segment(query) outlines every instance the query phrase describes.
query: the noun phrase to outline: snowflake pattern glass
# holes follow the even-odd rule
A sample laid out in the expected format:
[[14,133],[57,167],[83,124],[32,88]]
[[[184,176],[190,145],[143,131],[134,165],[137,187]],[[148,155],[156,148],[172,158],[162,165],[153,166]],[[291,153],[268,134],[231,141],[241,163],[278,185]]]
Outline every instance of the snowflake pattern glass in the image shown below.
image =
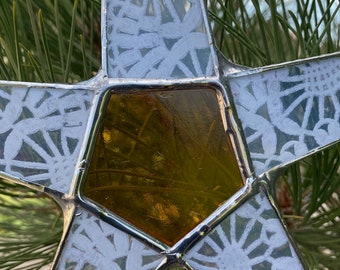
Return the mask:
[[84,136],[93,95],[93,91],[68,89],[64,87],[60,89],[50,88],[43,88],[39,85],[28,87],[17,85],[16,86],[3,84],[0,88],[0,117],[1,121],[0,134],[1,149],[0,154],[0,170],[13,176],[22,178],[31,183],[39,184],[57,191],[65,193],[69,192],[69,179],[72,178]]
[[290,65],[279,68],[266,70],[260,73],[243,77],[241,73],[230,79],[229,83],[231,88],[239,117],[241,121],[253,163],[255,168],[256,174],[260,174],[275,167],[276,165],[288,163],[302,157],[312,150],[325,146],[337,140],[340,133],[340,91],[339,87],[340,79],[340,59],[337,55],[333,57],[320,60],[312,60],[305,63]]
[[186,0],[177,1],[169,0],[154,1],[150,0],[142,1],[108,1],[107,9],[108,37],[107,50],[108,60],[108,76],[114,78],[193,78],[207,76],[211,76],[215,74],[209,39],[200,1]]
[[85,209],[77,207],[75,219],[70,229],[71,235],[68,239],[64,248],[64,253],[58,264],[58,269],[80,270],[81,269],[96,269],[101,270],[122,269],[132,270],[136,269],[143,270],[151,270],[156,268],[164,258],[164,256],[146,246],[141,242],[121,231],[114,228],[96,217]]
[[276,213],[271,207],[267,197],[262,193],[260,193],[249,199],[247,204],[242,205],[239,210],[228,217],[207,236],[184,256],[191,266],[195,269],[208,270],[225,269],[301,269],[302,265],[298,261],[296,252],[285,236],[285,233],[279,221]]

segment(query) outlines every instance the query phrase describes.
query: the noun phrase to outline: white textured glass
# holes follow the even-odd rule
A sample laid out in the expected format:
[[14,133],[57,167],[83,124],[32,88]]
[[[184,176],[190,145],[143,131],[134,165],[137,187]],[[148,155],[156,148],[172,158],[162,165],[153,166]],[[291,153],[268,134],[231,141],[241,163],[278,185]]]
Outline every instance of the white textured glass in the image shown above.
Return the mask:
[[58,269],[75,270],[93,269],[102,270],[148,270],[155,269],[164,258],[161,254],[149,248],[142,243],[123,232],[114,228],[110,225],[99,219],[84,209],[78,207],[73,222],[58,265]]
[[196,0],[183,0],[179,1],[167,0],[158,0],[136,1],[124,0],[122,1],[107,1],[107,49],[103,53],[107,55],[108,76],[112,78],[151,78],[155,79],[176,78],[193,78],[210,76],[214,75],[214,66],[211,47],[208,37],[200,1]]
[[17,86],[0,85],[0,170],[14,176],[21,178],[25,181],[38,184],[63,193],[69,192],[72,177],[74,173],[77,161],[84,136],[93,97],[93,91],[79,90],[40,88]]
[[303,64],[298,64],[256,73],[252,75],[236,77],[230,80],[230,85],[238,115],[242,123],[243,129],[257,176],[258,175],[278,165],[291,162],[318,148],[323,147],[340,139],[340,57],[333,57],[329,59],[309,61]]
[[270,204],[266,196],[259,193],[244,204],[229,216],[192,249],[184,257],[194,269],[206,270],[229,269],[250,269],[254,270],[261,269],[303,269],[299,259],[288,239],[280,221],[277,215]]

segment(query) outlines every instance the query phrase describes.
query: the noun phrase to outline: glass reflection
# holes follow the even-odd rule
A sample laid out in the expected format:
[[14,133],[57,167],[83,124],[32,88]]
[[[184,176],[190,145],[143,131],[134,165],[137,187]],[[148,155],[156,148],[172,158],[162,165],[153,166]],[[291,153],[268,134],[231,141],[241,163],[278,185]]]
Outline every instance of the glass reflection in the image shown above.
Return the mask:
[[173,91],[159,91],[128,94],[112,94],[96,141],[95,147],[83,192],[85,196],[100,204],[157,239],[169,245],[174,244],[210,214],[239,189],[243,184],[230,141],[222,122],[220,109],[215,91],[207,90]]

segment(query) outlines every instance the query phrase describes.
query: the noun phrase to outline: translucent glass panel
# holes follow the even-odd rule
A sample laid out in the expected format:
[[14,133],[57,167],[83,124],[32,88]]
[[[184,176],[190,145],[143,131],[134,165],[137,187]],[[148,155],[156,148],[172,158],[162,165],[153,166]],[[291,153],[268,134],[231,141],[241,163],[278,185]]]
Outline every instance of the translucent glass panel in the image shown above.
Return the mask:
[[112,94],[102,122],[84,187],[84,195],[100,204],[164,243],[172,245],[208,216],[243,185],[237,162],[229,138],[222,121],[220,108],[215,91],[207,89],[202,90],[189,90],[142,92],[130,94]]
[[310,151],[336,141],[340,138],[340,93],[339,88],[340,74],[340,58],[335,56],[327,59],[310,61],[304,63],[291,65],[250,74],[236,76],[230,80],[230,85],[234,98],[238,115],[241,120],[244,132],[256,173],[260,174],[278,165],[293,161],[305,155]]
[[69,235],[65,244],[57,269],[78,270],[90,269],[105,270],[119,269],[124,270],[155,270],[160,263],[164,259],[162,255],[146,246],[141,242],[137,240],[125,233],[114,228],[96,217],[86,210],[81,208],[77,208],[73,223],[70,230]]
[[187,78],[215,76],[216,63],[214,63],[211,44],[207,31],[206,23],[201,2],[188,0],[128,1],[124,1],[107,1],[106,17],[107,21],[107,47],[103,54],[108,56],[104,59],[107,63],[107,72],[110,78],[150,78],[154,79],[175,78]]
[[40,85],[36,86],[17,86],[13,85],[0,85],[0,117],[1,121],[0,132],[0,170],[21,178],[26,181],[42,185],[61,192],[68,192],[84,136],[93,97],[93,91],[68,89],[44,88]]
[[260,193],[250,199],[244,204],[229,216],[183,257],[194,269],[207,270],[230,269],[251,269],[255,270],[264,269],[303,269],[303,268],[295,251],[290,243],[285,231],[277,215],[264,194]]

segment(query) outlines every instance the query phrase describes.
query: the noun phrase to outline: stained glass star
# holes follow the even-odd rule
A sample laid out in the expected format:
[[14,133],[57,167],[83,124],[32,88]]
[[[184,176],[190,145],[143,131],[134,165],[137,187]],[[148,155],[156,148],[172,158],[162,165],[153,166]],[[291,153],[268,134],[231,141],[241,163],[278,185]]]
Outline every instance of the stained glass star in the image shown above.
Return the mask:
[[236,66],[218,57],[213,44],[203,2],[196,0],[129,1],[103,0],[102,5],[102,69],[94,79],[75,85],[5,82],[0,83],[1,128],[0,137],[0,166],[3,178],[28,184],[53,196],[63,207],[65,218],[64,235],[53,267],[60,269],[173,269],[214,269],[283,268],[302,269],[303,265],[272,203],[270,191],[274,173],[277,169],[338,141],[340,128],[339,79],[340,62],[337,54],[253,70]]

